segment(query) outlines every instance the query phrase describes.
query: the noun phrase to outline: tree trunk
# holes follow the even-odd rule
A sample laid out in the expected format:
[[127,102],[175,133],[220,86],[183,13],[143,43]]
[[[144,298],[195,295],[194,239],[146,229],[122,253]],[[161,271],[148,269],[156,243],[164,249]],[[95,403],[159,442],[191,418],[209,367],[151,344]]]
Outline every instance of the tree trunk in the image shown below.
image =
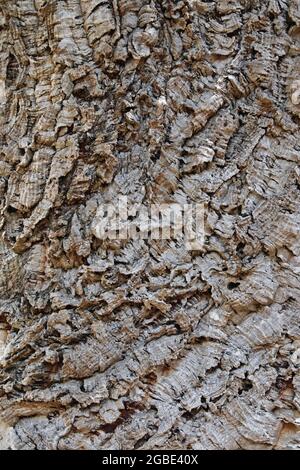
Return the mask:
[[[299,227],[300,223],[300,130],[300,9],[298,0],[1,0],[0,11],[0,352],[0,441],[3,449],[300,449],[300,326],[299,319],[300,275]],[[168,204],[205,206],[205,243],[188,246],[183,236],[157,239],[151,235],[102,238],[98,233],[99,209],[126,197],[129,208]]]

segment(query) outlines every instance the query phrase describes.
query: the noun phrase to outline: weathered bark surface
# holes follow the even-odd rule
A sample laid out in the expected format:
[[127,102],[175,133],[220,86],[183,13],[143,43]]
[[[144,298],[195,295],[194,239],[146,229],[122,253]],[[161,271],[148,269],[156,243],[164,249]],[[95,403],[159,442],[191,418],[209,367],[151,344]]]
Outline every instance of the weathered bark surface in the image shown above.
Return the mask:
[[[299,225],[300,221],[300,75],[300,5],[298,0],[159,0],[1,0],[0,9],[0,319],[1,323],[0,430],[2,448],[37,449],[300,449],[300,325],[299,321],[300,275]],[[207,202],[206,241],[202,251],[188,251],[183,242],[150,240],[105,242],[94,237],[93,222],[99,203],[113,202],[118,195],[127,195],[131,202]]]

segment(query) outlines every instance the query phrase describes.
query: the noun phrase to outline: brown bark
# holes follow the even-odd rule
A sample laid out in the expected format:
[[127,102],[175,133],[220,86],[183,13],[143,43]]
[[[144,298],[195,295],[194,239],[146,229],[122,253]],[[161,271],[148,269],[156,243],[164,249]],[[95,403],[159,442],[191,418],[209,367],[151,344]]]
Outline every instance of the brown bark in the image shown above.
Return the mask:
[[[299,309],[300,288],[299,213],[300,11],[298,0],[160,0],[2,0],[0,6],[0,336],[1,345],[0,396],[0,444],[5,449],[300,449],[300,342]],[[98,206],[126,195],[131,203],[205,203],[207,208],[204,249],[188,250],[182,240],[132,240],[104,241],[96,237],[93,225]]]

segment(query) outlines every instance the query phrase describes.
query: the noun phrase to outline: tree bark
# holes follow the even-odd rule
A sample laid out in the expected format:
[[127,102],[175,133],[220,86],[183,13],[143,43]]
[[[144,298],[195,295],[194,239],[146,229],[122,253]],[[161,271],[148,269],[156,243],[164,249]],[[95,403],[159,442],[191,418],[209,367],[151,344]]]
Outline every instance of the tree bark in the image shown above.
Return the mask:
[[[0,379],[0,444],[5,449],[300,449],[300,326],[299,319],[300,273],[299,227],[300,223],[300,130],[300,5],[298,0],[2,0],[0,6]],[[155,240],[151,238],[104,240],[94,230],[98,208],[126,196],[131,204],[205,204],[205,242],[202,247],[187,247],[183,239]]]

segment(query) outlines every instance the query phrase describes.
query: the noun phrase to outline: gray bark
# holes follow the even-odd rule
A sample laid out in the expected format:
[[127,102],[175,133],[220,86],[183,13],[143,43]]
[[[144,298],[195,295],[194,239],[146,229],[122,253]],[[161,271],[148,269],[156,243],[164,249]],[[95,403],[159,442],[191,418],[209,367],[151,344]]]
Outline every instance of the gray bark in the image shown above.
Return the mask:
[[[300,273],[299,227],[300,223],[300,129],[300,5],[298,0],[160,0],[2,0],[0,6],[0,215],[0,442],[3,449],[300,449],[300,325],[299,321]],[[126,194],[131,203],[206,203],[205,243],[202,249],[188,250],[182,240],[99,240],[92,227],[98,207]]]

